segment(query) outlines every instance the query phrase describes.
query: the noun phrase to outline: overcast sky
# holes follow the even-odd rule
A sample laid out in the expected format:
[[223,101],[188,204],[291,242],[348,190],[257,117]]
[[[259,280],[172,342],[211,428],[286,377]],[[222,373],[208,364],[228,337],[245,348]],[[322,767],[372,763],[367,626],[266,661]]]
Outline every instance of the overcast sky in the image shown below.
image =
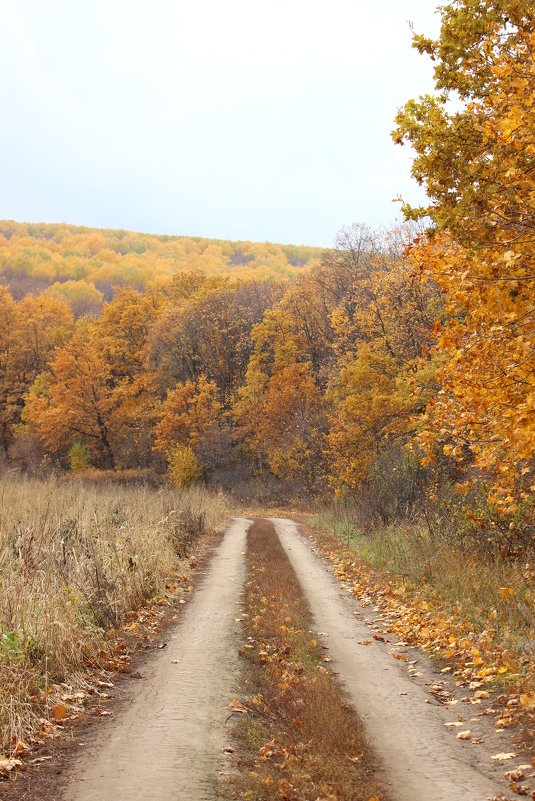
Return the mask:
[[356,221],[376,225],[391,224],[400,213],[393,197],[422,198],[410,176],[410,150],[393,145],[390,135],[396,110],[408,99],[432,89],[431,65],[411,48],[410,19],[418,32],[435,33],[440,25],[431,0],[173,0],[0,0],[0,154],[0,217],[26,221],[66,222],[151,232],[224,238],[329,245],[340,226]]

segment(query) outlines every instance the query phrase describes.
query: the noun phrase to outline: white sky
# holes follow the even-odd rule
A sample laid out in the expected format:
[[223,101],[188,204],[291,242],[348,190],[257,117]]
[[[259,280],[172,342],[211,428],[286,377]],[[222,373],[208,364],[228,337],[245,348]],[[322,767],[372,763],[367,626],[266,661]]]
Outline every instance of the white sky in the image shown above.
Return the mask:
[[410,19],[418,32],[436,33],[440,23],[432,0],[211,0],[0,0],[0,154],[0,218],[79,224],[173,234],[328,245],[340,227],[355,221],[378,225],[391,224],[400,213],[392,199],[399,194],[414,201],[423,198],[410,175],[410,150],[393,145],[390,136],[396,111],[407,99],[432,90],[431,64],[411,48]]

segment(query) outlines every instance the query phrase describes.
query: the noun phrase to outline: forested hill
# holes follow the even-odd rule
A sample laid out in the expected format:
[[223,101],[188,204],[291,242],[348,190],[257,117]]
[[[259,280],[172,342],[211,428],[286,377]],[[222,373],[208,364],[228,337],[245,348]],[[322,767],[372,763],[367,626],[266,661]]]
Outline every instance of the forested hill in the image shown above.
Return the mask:
[[17,299],[49,289],[56,295],[66,298],[80,312],[97,311],[103,301],[112,298],[114,286],[132,286],[140,289],[156,279],[169,277],[178,272],[197,270],[214,275],[229,275],[243,279],[293,276],[318,263],[322,253],[322,248],[268,243],[238,242],[182,236],[152,235],[121,230],[99,229],[62,224],[24,223],[0,220],[0,283],[8,287],[12,296]]

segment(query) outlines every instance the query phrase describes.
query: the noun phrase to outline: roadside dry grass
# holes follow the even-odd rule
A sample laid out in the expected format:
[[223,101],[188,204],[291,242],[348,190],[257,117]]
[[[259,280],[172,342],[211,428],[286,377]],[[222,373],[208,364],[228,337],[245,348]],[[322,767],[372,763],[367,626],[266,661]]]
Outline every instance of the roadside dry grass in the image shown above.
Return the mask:
[[234,703],[234,709],[244,712],[236,730],[239,771],[221,790],[226,797],[268,801],[275,797],[288,801],[302,801],[313,798],[321,801],[365,801],[387,797],[381,792],[376,757],[365,740],[360,722],[345,700],[338,682],[328,670],[320,649],[310,629],[311,614],[291,566],[272,525],[266,522],[258,522],[249,530],[247,552],[249,572],[245,601],[248,616],[245,625],[247,639],[241,652],[246,661],[245,679],[248,696],[247,707]]
[[0,479],[0,714],[1,748],[9,755],[21,753],[20,741],[31,736],[52,713],[53,687],[67,681],[76,689],[79,672],[96,664],[112,649],[115,632],[129,612],[163,591],[170,573],[178,568],[199,536],[221,523],[225,515],[223,499],[198,488],[187,492],[116,486],[103,486],[54,479],[39,481],[8,473]]
[[363,534],[348,518],[330,513],[317,516],[310,521],[317,528],[333,532],[353,551],[367,563],[410,587],[436,594],[451,610],[459,613],[477,629],[491,631],[494,641],[518,657],[535,658],[535,563],[533,556],[522,559],[508,559],[496,552],[481,552],[454,542],[448,537],[441,537],[439,531],[433,536],[421,525],[404,526],[394,525]]
[[392,527],[364,534],[346,521],[327,514],[311,519],[310,536],[333,564],[338,579],[350,587],[356,599],[364,606],[373,605],[390,619],[391,629],[402,639],[421,648],[451,668],[458,684],[476,692],[483,690],[496,694],[496,726],[500,729],[519,726],[516,735],[535,755],[535,573],[533,564],[528,559],[511,561],[497,555],[483,554],[456,546],[448,539],[432,538],[422,529]]

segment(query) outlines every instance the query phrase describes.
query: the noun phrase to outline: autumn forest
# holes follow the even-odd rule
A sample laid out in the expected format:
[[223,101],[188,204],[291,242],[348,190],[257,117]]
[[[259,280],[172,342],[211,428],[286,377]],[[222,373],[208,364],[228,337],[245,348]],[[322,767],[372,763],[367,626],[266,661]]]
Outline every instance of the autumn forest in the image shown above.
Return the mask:
[[[286,801],[426,801],[433,799],[535,797],[535,6],[527,0],[456,0],[438,9],[441,29],[436,39],[413,33],[416,54],[432,62],[435,91],[403,105],[392,122],[392,141],[412,154],[412,175],[426,201],[421,207],[400,199],[400,223],[376,228],[357,220],[341,227],[331,247],[200,238],[58,224],[0,221],[0,795],[8,801],[168,798]],[[141,29],[143,17],[138,7],[129,22]],[[166,3],[153,14],[173,16]]]
[[[512,549],[531,541],[533,530],[534,333],[533,216],[534,111],[533,30],[523,4],[510,4],[519,12],[482,6],[460,38],[458,13],[445,14],[439,42],[416,37],[415,46],[435,60],[438,95],[410,102],[398,114],[394,140],[412,146],[416,154],[413,171],[433,202],[428,209],[404,208],[408,222],[397,230],[375,231],[357,223],[341,230],[331,250],[154,236],[60,225],[0,224],[0,446],[4,461],[31,471],[45,466],[74,471],[109,470],[184,487],[200,481],[232,491],[241,499],[252,492],[270,500],[289,500],[303,493],[318,498],[352,499],[371,520],[384,522],[422,512],[439,518],[447,507],[465,534]],[[462,99],[461,110],[449,105],[453,94]]]

